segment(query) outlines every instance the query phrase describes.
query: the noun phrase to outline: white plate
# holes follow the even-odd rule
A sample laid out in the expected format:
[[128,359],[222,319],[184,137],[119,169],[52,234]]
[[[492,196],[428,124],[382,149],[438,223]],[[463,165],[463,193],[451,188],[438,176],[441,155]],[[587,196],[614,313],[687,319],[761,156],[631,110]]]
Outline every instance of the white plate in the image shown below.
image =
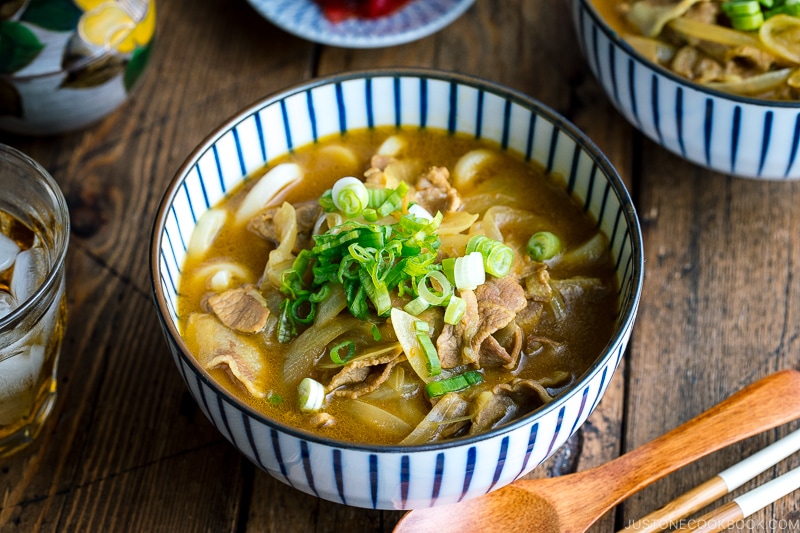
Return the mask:
[[402,44],[428,36],[450,24],[467,10],[475,0],[414,0],[392,15],[373,19],[360,19],[354,18],[333,24],[326,19],[318,5],[311,0],[247,0],[251,5],[263,16],[277,26],[288,32],[308,40],[327,45],[351,48],[376,48]]

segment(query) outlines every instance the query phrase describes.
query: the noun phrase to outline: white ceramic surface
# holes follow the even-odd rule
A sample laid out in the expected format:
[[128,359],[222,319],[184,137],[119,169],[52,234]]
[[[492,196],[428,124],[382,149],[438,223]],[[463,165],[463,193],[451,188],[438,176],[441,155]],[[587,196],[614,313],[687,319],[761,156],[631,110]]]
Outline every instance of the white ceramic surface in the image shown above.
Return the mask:
[[308,40],[327,45],[350,48],[374,48],[392,46],[414,41],[435,33],[451,23],[460,16],[473,4],[475,0],[414,0],[393,14],[375,19],[351,19],[336,23],[332,23],[324,17],[318,5],[311,0],[247,0],[256,11],[277,26],[288,32]]
[[[631,332],[641,292],[643,260],[640,231],[633,205],[618,175],[593,143],[563,118],[528,97],[481,80],[443,72],[402,70],[353,73],[310,82],[265,99],[240,113],[208,137],[185,162],[166,191],[154,225],[151,248],[151,274],[157,310],[177,368],[204,413],[230,442],[262,469],[295,488],[335,502],[368,508],[407,509],[452,503],[480,495],[514,481],[541,463],[572,435],[598,404],[625,350]],[[241,183],[246,176],[280,154],[328,135],[378,125],[422,126],[460,132],[497,141],[505,149],[514,150],[564,178],[564,187],[576,195],[609,238],[621,288],[618,326],[602,355],[575,385],[546,406],[506,426],[481,435],[425,446],[375,446],[337,442],[281,425],[258,414],[213,383],[208,374],[196,365],[179,336],[176,315],[177,291],[188,240],[199,216]]]
[[739,96],[710,89],[682,78],[646,60],[630,47],[597,13],[589,0],[569,0],[577,36],[586,61],[612,103],[631,124],[664,148],[691,162],[718,172],[746,178],[776,180],[800,179],[800,158],[797,153],[800,142],[800,102],[784,102],[761,100]]

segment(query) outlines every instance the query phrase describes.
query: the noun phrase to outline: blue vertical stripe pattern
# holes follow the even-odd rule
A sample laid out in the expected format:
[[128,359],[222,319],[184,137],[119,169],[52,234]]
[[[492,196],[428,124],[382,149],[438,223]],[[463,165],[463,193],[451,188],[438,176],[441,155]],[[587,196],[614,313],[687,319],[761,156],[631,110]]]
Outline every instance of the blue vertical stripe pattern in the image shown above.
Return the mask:
[[284,481],[288,483],[291,486],[295,486],[293,479],[289,477],[287,468],[283,460],[283,456],[278,433],[274,428],[270,428],[270,437],[274,454]]
[[762,149],[761,157],[759,163],[758,172],[759,176],[763,171],[770,145],[770,141],[772,133],[773,115],[773,111],[766,111],[764,119],[763,138],[761,147]]
[[400,483],[401,501],[402,503],[401,508],[403,509],[407,508],[410,483],[410,459],[408,455],[403,455],[401,458]]
[[[213,157],[217,172],[218,180],[222,191],[226,191],[224,180],[224,174],[222,170],[222,164],[220,158],[219,152],[216,145],[212,149]],[[200,166],[197,167],[198,175],[200,172]]]
[[508,452],[509,444],[509,437],[505,436],[502,440],[499,455],[494,473],[491,484],[487,492],[491,491],[495,487],[501,476],[505,465]]
[[377,509],[378,490],[379,482],[378,459],[376,454],[369,454],[369,473],[370,489],[372,501],[372,507]]
[[342,504],[347,505],[347,499],[344,484],[344,474],[342,466],[342,453],[341,449],[333,449],[333,470],[337,491]]
[[515,479],[520,477],[526,473],[531,455],[537,442],[537,438],[539,423],[537,422],[532,424],[528,435],[528,440],[524,458],[522,466],[520,470]]
[[448,125],[448,133],[452,134],[456,132],[458,105],[458,86],[455,82],[451,82],[450,85],[449,102]]
[[301,458],[306,480],[311,491],[315,496],[319,497],[319,494],[316,489],[314,472],[311,464],[309,444],[307,440],[301,440],[300,443]]
[[[261,160],[265,162],[268,160],[267,155],[266,147],[267,143],[264,134],[263,125],[261,119],[260,113],[255,113],[253,116],[256,128],[258,139],[258,144],[260,148]],[[309,91],[309,99],[311,98],[311,94]]]
[[470,446],[467,453],[467,459],[464,471],[464,480],[461,495],[458,500],[459,502],[463,500],[470,488],[475,471],[477,452],[475,446]]
[[741,124],[741,106],[735,106],[734,111],[731,132],[730,159],[730,171],[731,173],[735,172],[736,164],[736,156],[738,147]]
[[433,482],[432,486],[431,503],[435,504],[439,497],[444,477],[444,473],[445,457],[444,453],[438,453],[436,457],[436,464],[434,472]]
[[365,81],[365,99],[367,119],[367,126],[369,129],[373,129],[375,125],[374,113],[373,104],[372,81],[370,78]]
[[[191,232],[199,217],[216,202],[220,183],[225,195],[247,179],[243,170],[249,163],[267,160],[295,150],[301,142],[316,142],[320,137],[348,131],[348,119],[371,128],[384,125],[400,125],[403,120],[420,121],[406,126],[443,125],[449,132],[490,139],[503,149],[522,149],[525,160],[565,177],[564,189],[574,195],[608,238],[619,278],[621,308],[630,314],[620,321],[620,332],[596,366],[574,390],[505,432],[466,441],[447,450],[420,452],[414,447],[387,448],[340,444],[309,436],[299,437],[242,407],[209,380],[177,341],[168,343],[185,382],[203,411],[220,432],[259,466],[292,486],[316,496],[345,504],[377,509],[404,508],[450,503],[489,491],[506,481],[509,467],[518,478],[554,452],[555,445],[570,435],[596,406],[624,352],[641,287],[641,243],[635,213],[624,186],[603,156],[565,120],[525,97],[479,83],[422,76],[389,73],[380,79],[394,89],[394,95],[375,93],[377,78],[367,76],[362,83],[346,83],[348,76],[337,76],[326,82],[311,83],[299,94],[301,106],[287,105],[285,98],[269,99],[232,123],[229,129],[208,142],[180,172],[190,180],[175,180],[159,212],[161,228],[153,245],[158,247],[156,298],[168,312],[161,322],[175,325],[182,264]],[[612,79],[620,68],[599,54],[597,68],[607,64]],[[541,427],[556,427],[552,437],[540,438]],[[793,146],[800,144],[800,115]],[[365,109],[349,109],[366,98]],[[500,112],[486,113],[486,102]],[[446,102],[444,106],[431,106],[432,102]],[[459,100],[460,95],[476,96]],[[618,55],[622,65],[628,60]]]
[[704,126],[703,130],[704,134],[704,149],[706,164],[711,165],[711,150],[712,144],[713,122],[713,109],[714,105],[713,100],[709,98],[706,101]]
[[312,138],[315,143],[318,141],[317,123],[316,114],[313,97],[313,91],[306,91],[307,99],[308,117],[310,126],[312,133]]
[[800,144],[800,113],[798,113],[795,120],[795,124],[793,133],[792,138],[792,142],[790,152],[790,157],[784,174],[784,178],[789,177],[790,172],[795,161],[798,149],[798,145]]
[[419,97],[420,107],[419,111],[420,117],[420,122],[419,127],[424,129],[427,125],[428,115],[428,84],[426,79],[420,77],[419,84]]
[[683,108],[683,88],[678,87],[676,91],[675,108],[675,118],[678,142],[680,150],[680,154],[682,157],[686,157],[686,152],[683,128],[684,117]]
[[284,126],[284,131],[286,143],[287,148],[289,152],[293,152],[292,130],[287,108],[285,100],[281,100],[280,105]]
[[653,125],[660,145],[664,143],[663,135],[662,135],[660,123],[661,119],[659,109],[660,100],[659,93],[658,77],[654,75],[651,78],[651,101]]

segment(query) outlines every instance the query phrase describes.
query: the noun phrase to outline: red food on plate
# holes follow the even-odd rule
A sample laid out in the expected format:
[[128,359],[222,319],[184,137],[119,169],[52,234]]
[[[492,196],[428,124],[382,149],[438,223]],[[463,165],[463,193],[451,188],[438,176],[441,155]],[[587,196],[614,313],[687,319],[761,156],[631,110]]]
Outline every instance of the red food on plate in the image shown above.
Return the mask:
[[411,1],[409,0],[314,0],[321,8],[325,17],[330,21],[334,23],[340,22],[346,19],[355,17],[371,19],[389,15]]

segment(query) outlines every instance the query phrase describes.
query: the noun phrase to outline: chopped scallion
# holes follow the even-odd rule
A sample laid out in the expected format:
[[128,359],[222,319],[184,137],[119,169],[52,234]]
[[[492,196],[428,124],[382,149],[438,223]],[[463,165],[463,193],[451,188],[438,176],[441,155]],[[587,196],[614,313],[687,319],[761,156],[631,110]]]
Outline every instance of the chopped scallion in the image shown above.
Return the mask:
[[[351,340],[346,340],[331,348],[330,353],[330,359],[335,363],[341,365],[346,364],[355,354],[355,343]],[[341,352],[344,350],[347,352],[342,355]]]
[[443,380],[428,382],[425,387],[429,397],[434,398],[445,395],[450,392],[457,392],[466,389],[471,386],[479,383],[484,379],[478,370],[471,370],[461,374],[459,374]]
[[426,363],[426,367],[430,376],[435,376],[441,374],[441,363],[435,347],[428,333],[417,330],[416,336],[425,356]]
[[324,386],[311,378],[305,377],[298,386],[298,390],[300,409],[305,412],[311,412],[318,411],[322,406],[325,396]]
[[452,295],[445,311],[444,322],[451,325],[455,325],[459,323],[465,314],[466,308],[466,301],[458,296]]
[[510,271],[514,258],[514,252],[510,247],[501,242],[482,235],[474,235],[468,242],[466,249],[466,253],[479,252],[483,258],[484,266],[487,273],[497,277],[504,277]]
[[345,177],[337,180],[332,189],[332,200],[336,208],[348,217],[354,217],[359,215],[368,204],[369,200],[369,193],[364,183],[357,178],[353,177]]
[[[452,293],[452,286],[446,277],[442,272],[434,270],[424,275],[418,283],[417,288],[419,296],[423,298],[429,305],[440,305],[449,298]],[[437,291],[435,288],[427,286],[429,281],[435,281],[441,288]]]
[[454,263],[453,276],[456,287],[460,290],[473,290],[485,282],[485,272],[482,255],[478,252],[473,252],[465,256],[457,258]]
[[403,309],[408,313],[412,315],[417,316],[429,308],[431,304],[426,301],[423,297],[419,296],[406,304]]
[[532,260],[539,261],[544,261],[554,258],[561,250],[561,246],[560,239],[552,233],[547,231],[541,231],[532,235],[527,244],[527,251]]

